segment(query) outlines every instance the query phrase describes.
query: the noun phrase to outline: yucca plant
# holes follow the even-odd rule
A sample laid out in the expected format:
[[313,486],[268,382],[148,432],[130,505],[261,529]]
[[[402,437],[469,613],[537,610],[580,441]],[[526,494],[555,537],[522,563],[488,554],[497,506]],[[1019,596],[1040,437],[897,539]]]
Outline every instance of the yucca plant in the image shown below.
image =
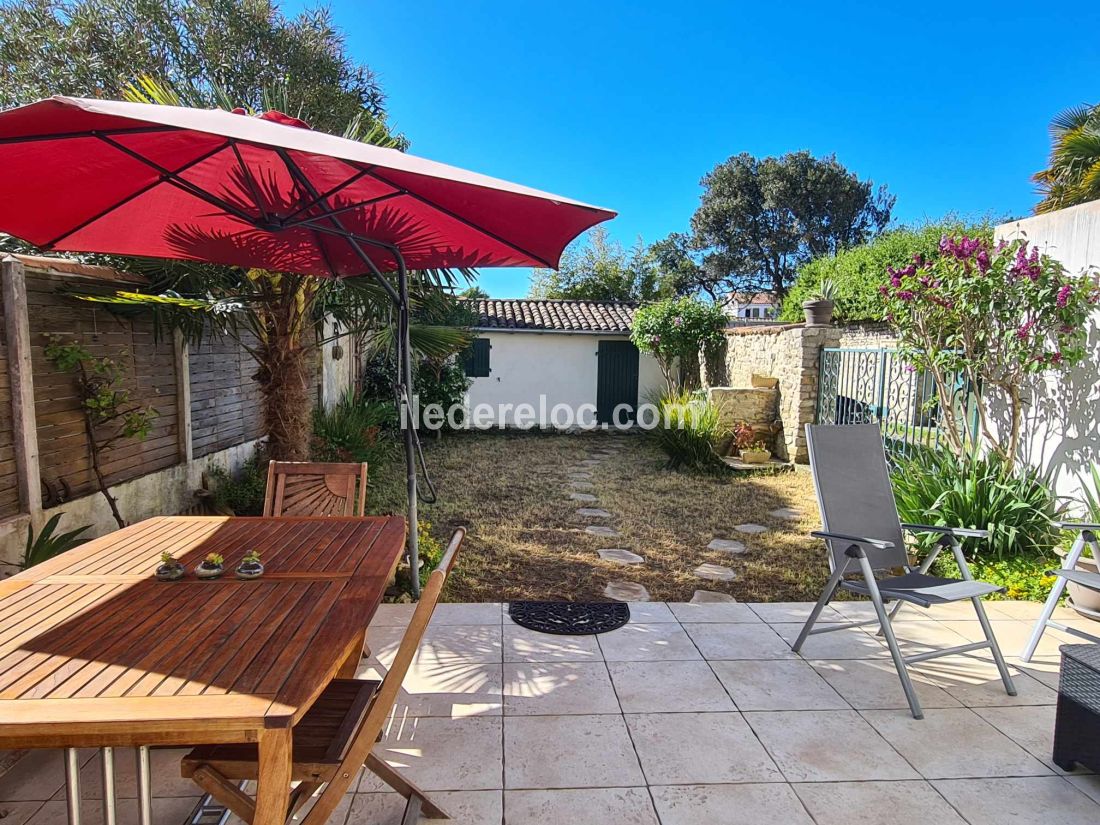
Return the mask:
[[[903,522],[982,529],[991,531],[987,539],[966,538],[962,544],[968,558],[990,560],[1022,555],[1040,557],[1049,555],[1058,540],[1055,522],[1062,514],[1048,480],[1035,469],[1024,466],[1012,467],[997,454],[957,456],[948,450],[916,452],[897,461],[892,481],[899,514]],[[935,544],[937,536],[920,536],[917,546],[925,552]]]
[[383,431],[396,423],[394,405],[379,401],[369,400],[353,392],[348,392],[329,411],[319,406],[314,412],[313,430],[314,436],[313,457],[322,461],[340,461],[373,462],[383,456],[391,444],[386,438]]
[[671,469],[687,469],[713,473],[725,471],[726,466],[715,450],[717,443],[728,434],[728,428],[722,424],[717,407],[704,396],[689,391],[662,396],[655,402],[661,418],[658,425],[650,434],[668,457],[667,466]]
[[58,513],[50,518],[36,535],[33,529],[29,529],[23,558],[20,564],[21,569],[25,570],[37,564],[44,562],[81,544],[86,540],[80,536],[92,527],[85,525],[63,533],[55,534],[56,528],[64,514]]

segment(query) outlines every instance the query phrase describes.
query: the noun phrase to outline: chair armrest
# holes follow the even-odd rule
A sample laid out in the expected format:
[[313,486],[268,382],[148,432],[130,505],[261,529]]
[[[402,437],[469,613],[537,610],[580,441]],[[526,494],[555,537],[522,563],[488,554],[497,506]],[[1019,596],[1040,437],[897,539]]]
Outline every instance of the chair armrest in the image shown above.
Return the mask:
[[881,550],[893,548],[895,544],[890,541],[825,531],[813,531],[810,536],[817,538],[845,542]]
[[931,532],[949,536],[985,538],[989,536],[989,530],[967,528],[902,523],[902,528],[910,532]]
[[1058,521],[1054,523],[1057,528],[1066,530],[1083,531],[1087,530],[1092,531],[1100,531],[1100,524],[1096,524],[1077,522]]

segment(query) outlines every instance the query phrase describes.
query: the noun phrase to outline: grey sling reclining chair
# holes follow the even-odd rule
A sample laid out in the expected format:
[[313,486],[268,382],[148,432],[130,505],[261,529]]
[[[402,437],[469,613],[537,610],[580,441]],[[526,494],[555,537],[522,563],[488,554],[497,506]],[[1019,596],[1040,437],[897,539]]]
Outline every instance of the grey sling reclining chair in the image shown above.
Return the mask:
[[1083,523],[1060,522],[1055,525],[1061,529],[1076,531],[1078,535],[1064,561],[1063,569],[1049,571],[1058,578],[1046,602],[1029,640],[1020,657],[1025,663],[1030,661],[1047,627],[1051,627],[1096,643],[1100,643],[1100,637],[1057,622],[1051,618],[1069,581],[1100,593],[1100,573],[1096,573],[1075,569],[1086,545],[1090,546],[1093,559],[1100,560],[1100,549],[1096,533],[1100,531],[1100,525]]
[[[826,541],[832,575],[792,648],[797,654],[809,636],[877,622],[888,646],[914,719],[922,719],[923,713],[907,670],[907,664],[989,647],[1009,696],[1017,693],[979,598],[1004,589],[972,579],[958,540],[962,537],[986,537],[988,531],[900,523],[893,495],[881,432],[878,425],[812,426],[806,428],[811,466],[824,529],[811,534]],[[904,602],[925,608],[966,599],[971,601],[987,640],[903,657],[890,622]],[[875,619],[814,627],[821,613],[839,588],[870,597],[877,615]],[[909,565],[902,531],[940,533],[939,544],[916,570]],[[942,549],[951,548],[962,574],[961,580],[930,576],[927,571]],[[895,602],[888,614],[884,603]],[[903,575],[891,574],[901,568]]]

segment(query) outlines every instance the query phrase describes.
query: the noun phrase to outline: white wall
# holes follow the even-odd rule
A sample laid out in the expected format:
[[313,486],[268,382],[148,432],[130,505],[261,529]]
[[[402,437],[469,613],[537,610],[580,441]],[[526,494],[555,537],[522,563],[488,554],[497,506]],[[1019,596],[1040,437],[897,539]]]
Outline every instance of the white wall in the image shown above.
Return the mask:
[[[534,408],[539,426],[552,426],[548,411],[556,404],[568,405],[575,410],[584,404],[595,405],[598,367],[597,349],[600,340],[628,340],[626,335],[479,331],[476,336],[490,340],[490,376],[473,378],[469,391],[470,408],[487,403],[495,411],[500,404],[530,404]],[[656,360],[643,353],[639,361],[639,404],[645,403],[651,393],[664,387],[664,383]],[[504,413],[504,426],[515,426],[514,407]],[[546,395],[545,416],[540,413],[540,398]],[[490,424],[498,427],[500,423],[494,414]]]
[[[1059,495],[1076,498],[1080,489],[1080,478],[1093,462],[1100,461],[1100,315],[1097,311],[1092,317],[1088,330],[1088,358],[1059,380],[1051,374],[1036,382],[1024,424],[1021,455],[1028,463],[1051,472]],[[995,238],[1011,240],[1022,237],[1062,263],[1069,272],[1076,274],[1091,268],[1100,267],[1100,200],[1089,203],[1004,224],[995,229]]]

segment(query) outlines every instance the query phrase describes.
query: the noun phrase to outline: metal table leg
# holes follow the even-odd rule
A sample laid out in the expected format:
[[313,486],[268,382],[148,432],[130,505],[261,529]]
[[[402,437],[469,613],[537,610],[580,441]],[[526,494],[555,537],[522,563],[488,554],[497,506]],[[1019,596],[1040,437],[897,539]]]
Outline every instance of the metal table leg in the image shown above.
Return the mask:
[[140,825],[152,825],[152,803],[151,780],[150,747],[146,746],[139,746],[136,753],[137,765],[138,819]]
[[102,747],[101,754],[103,797],[103,819],[104,825],[117,825],[117,813],[115,775],[114,749],[110,747]]
[[81,825],[81,813],[80,764],[79,753],[76,748],[66,748],[64,752],[67,816],[69,825]]

